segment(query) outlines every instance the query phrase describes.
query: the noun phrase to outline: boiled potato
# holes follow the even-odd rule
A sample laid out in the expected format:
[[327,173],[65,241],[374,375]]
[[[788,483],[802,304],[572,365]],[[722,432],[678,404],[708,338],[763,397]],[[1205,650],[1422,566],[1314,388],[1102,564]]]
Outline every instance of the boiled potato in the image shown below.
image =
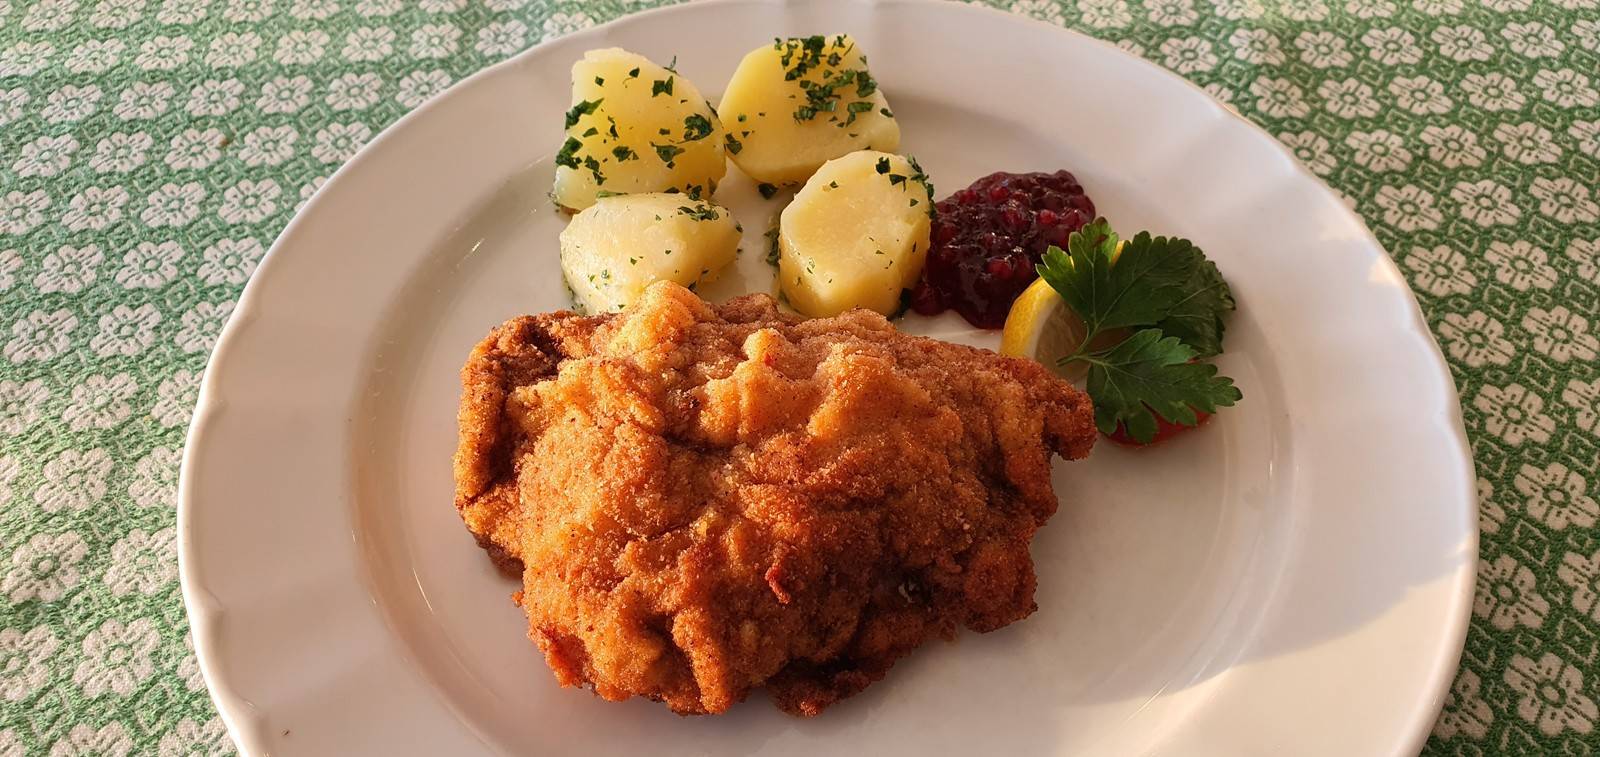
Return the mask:
[[713,280],[717,273],[735,258],[741,233],[727,209],[678,193],[649,193],[604,197],[574,216],[560,236],[560,254],[563,273],[578,305],[589,313],[616,312],[633,303],[648,285],[662,279],[691,287]]
[[900,132],[885,97],[868,71],[866,57],[850,36],[791,38],[758,48],[744,57],[727,87],[719,108],[727,134],[727,150],[740,169],[756,181],[777,185],[804,183],[824,162],[863,148],[893,152],[899,146]]
[[808,181],[781,214],[779,234],[779,277],[781,289],[795,310],[812,317],[832,316],[856,306],[891,315],[899,309],[901,290],[915,285],[929,247],[931,194],[927,179],[915,162],[903,157],[875,151],[860,151],[826,162]]
[[629,51],[614,48],[589,51],[573,68],[573,104],[566,116],[566,139],[557,156],[554,202],[563,207],[577,211],[591,206],[599,194],[659,192],[674,189],[708,198],[726,171],[723,130],[715,112],[694,85],[673,72]]

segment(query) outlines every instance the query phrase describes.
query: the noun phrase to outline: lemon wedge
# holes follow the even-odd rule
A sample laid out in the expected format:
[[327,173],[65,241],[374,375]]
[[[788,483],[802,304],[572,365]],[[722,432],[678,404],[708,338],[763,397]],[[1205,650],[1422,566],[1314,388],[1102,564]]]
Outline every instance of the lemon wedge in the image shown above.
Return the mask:
[[1030,358],[1037,361],[1069,380],[1078,380],[1085,372],[1081,361],[1065,367],[1057,365],[1058,359],[1075,351],[1082,342],[1086,332],[1085,325],[1079,316],[1070,309],[1053,288],[1042,278],[1035,281],[1019,296],[1010,309],[1002,331],[1000,353],[1004,355]]

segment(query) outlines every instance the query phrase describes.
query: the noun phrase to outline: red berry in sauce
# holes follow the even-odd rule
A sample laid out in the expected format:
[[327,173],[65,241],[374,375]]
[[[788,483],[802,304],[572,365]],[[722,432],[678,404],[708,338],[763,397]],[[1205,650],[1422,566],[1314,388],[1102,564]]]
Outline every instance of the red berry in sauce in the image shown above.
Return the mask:
[[1050,245],[1064,246],[1068,235],[1088,223],[1095,215],[1094,205],[1071,173],[1063,170],[1052,173],[994,173],[936,203],[937,214],[932,231],[932,245],[921,280],[911,296],[911,307],[920,314],[931,315],[953,308],[976,327],[994,329],[1002,327],[1013,302],[1037,276],[1035,268]]

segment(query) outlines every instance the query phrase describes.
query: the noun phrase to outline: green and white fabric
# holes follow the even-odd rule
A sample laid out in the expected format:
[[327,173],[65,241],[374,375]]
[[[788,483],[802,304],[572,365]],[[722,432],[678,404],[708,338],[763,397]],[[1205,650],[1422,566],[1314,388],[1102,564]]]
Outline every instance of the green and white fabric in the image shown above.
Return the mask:
[[[658,3],[483,0],[0,0],[0,756],[231,752],[194,661],[177,582],[174,525],[176,467],[208,351],[265,248],[328,174],[378,131],[449,84],[539,41]],[[1409,278],[1458,381],[1477,465],[1482,512],[1481,571],[1465,656],[1426,754],[1593,754],[1600,739],[1600,240],[1600,0],[1016,0],[1001,7],[1110,40],[1186,76],[1278,137],[1366,219]]]

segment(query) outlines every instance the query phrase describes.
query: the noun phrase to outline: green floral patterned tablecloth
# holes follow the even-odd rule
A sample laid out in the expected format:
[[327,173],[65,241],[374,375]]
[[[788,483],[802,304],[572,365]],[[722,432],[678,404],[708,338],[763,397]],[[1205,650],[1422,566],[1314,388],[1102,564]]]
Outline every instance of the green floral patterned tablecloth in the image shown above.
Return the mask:
[[[0,755],[231,752],[193,659],[177,582],[173,511],[179,453],[208,351],[265,248],[320,182],[372,135],[454,81],[537,42],[655,3],[501,0],[0,0]],[[1483,531],[1480,575],[1465,655],[1426,754],[1595,754],[1600,738],[1600,323],[1600,0],[1018,0],[1001,7],[1110,40],[1186,76],[1278,137],[1364,216],[1408,276],[1457,378],[1478,469]]]

